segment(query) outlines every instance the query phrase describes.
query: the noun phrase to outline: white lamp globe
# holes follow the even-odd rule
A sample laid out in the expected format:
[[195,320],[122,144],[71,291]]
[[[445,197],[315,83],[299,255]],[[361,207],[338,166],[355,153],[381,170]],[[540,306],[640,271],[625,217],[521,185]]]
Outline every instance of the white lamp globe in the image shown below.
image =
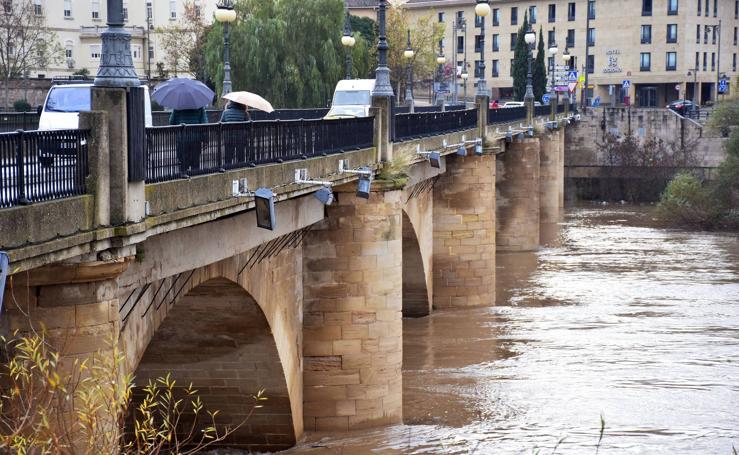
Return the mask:
[[466,70],[461,73],[461,77],[463,80],[467,80],[469,76],[468,72]]
[[446,61],[446,60],[445,56],[441,55],[436,58],[437,64],[443,65]]
[[556,55],[558,51],[556,44],[553,44],[549,49],[549,54],[552,56]]
[[342,36],[341,41],[342,45],[346,47],[351,47],[354,45],[354,41],[355,41],[353,37],[349,35],[346,35]]
[[529,32],[526,32],[524,38],[525,38],[525,42],[530,45],[535,43],[536,39],[536,35],[535,32],[531,31],[527,31]]
[[235,21],[237,15],[235,10],[231,9],[217,8],[214,13],[216,21],[223,23],[230,23]]
[[569,62],[571,56],[568,51],[564,51],[566,52],[563,55],[563,59],[565,63]]
[[404,56],[406,59],[410,59],[413,58],[414,54],[415,54],[413,50],[411,49],[406,49],[404,52]]
[[489,4],[485,3],[477,3],[475,7],[475,13],[477,16],[484,17],[488,16],[491,10]]

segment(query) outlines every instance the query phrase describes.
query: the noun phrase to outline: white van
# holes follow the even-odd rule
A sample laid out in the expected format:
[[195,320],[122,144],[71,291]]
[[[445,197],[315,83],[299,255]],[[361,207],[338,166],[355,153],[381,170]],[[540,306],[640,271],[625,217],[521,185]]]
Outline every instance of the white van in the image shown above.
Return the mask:
[[328,113],[324,118],[329,119],[368,117],[372,101],[371,94],[375,85],[375,79],[353,79],[351,80],[342,80],[338,82],[334,93],[331,107]]
[[[91,111],[91,93],[92,83],[76,83],[72,84],[53,85],[48,93],[40,114],[38,130],[76,129],[79,127],[79,111]],[[145,127],[152,127],[152,117],[151,104],[148,86],[143,85],[145,92]]]

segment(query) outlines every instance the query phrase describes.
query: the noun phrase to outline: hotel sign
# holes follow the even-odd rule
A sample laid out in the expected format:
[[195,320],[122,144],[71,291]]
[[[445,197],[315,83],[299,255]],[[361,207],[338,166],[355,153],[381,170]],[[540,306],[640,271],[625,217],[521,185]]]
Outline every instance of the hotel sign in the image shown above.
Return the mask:
[[603,69],[603,73],[608,74],[617,73],[621,73],[622,69],[619,64],[620,50],[616,49],[609,49],[606,51],[606,55],[608,63],[606,67]]

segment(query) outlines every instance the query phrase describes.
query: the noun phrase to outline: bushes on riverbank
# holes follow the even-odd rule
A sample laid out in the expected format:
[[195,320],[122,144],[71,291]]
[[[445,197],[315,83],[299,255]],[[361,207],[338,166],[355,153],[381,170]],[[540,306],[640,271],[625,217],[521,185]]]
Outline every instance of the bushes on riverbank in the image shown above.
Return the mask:
[[709,183],[702,182],[693,175],[685,173],[678,174],[668,185],[661,198],[659,209],[660,218],[669,225],[710,229],[720,229],[739,230],[739,101],[733,100],[720,104],[715,110],[708,125],[710,129],[730,137],[725,145],[726,157],[717,170],[717,178]]

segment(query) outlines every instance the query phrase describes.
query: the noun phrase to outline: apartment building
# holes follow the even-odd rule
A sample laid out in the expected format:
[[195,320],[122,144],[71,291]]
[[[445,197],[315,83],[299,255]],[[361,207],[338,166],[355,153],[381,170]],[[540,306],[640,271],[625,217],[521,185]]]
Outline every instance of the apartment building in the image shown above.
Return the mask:
[[[34,13],[45,17],[48,27],[56,33],[59,43],[64,49],[64,57],[60,64],[34,69],[29,76],[44,78],[69,75],[78,70],[85,68],[93,75],[97,73],[101,52],[101,32],[106,29],[107,0],[34,0]],[[156,29],[173,24],[181,19],[185,9],[185,0],[123,0],[126,25],[132,35],[131,49],[133,61],[138,75],[142,77],[155,77],[157,73],[157,62],[165,63],[164,51],[161,47]],[[205,21],[211,22],[216,2],[212,0],[192,0],[200,11]]]
[[[527,15],[536,33],[542,30],[546,44],[554,41],[558,44],[557,65],[564,65],[562,54],[566,47],[572,56],[570,66],[581,74],[588,73],[589,98],[600,97],[602,104],[627,102],[640,106],[663,106],[676,99],[694,97],[703,103],[715,99],[718,75],[724,75],[735,82],[737,75],[739,0],[490,0],[491,14],[485,18],[485,37],[481,33],[482,18],[474,15],[475,0],[410,0],[404,5],[414,18],[429,13],[446,26],[446,35],[441,44],[447,60],[462,65],[466,58],[469,68],[468,93],[474,93],[474,78],[481,75],[479,47],[482,42],[485,47],[485,64],[484,75],[493,98],[511,97],[513,81],[511,71],[516,34]],[[375,0],[346,0],[352,14],[375,18]],[[454,24],[466,23],[464,29],[454,32]],[[623,89],[624,81],[628,81],[629,89]]]

